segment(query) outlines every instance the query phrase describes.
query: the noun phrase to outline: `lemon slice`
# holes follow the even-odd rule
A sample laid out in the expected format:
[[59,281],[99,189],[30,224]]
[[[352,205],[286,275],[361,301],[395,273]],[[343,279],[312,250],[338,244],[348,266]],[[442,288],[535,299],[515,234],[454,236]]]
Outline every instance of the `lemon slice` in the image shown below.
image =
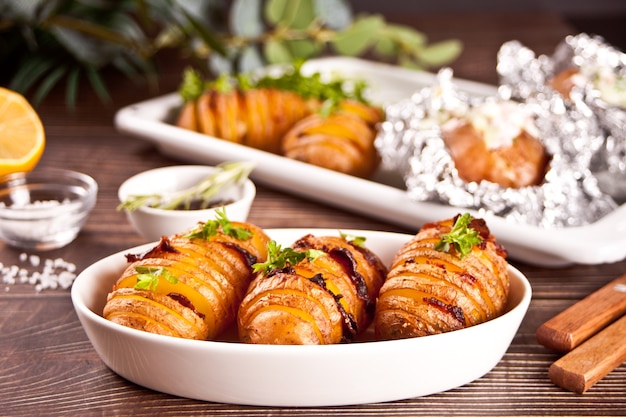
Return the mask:
[[0,87],[0,176],[16,172],[27,172],[32,170],[39,161],[43,153],[45,145],[45,135],[42,123],[37,113],[27,100],[19,93]]

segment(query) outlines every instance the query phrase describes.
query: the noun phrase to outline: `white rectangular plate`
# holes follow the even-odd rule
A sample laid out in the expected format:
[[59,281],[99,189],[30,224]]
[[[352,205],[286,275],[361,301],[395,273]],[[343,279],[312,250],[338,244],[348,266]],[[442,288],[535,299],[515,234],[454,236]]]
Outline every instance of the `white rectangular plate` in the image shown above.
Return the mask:
[[[253,160],[257,165],[252,175],[253,180],[271,187],[417,230],[422,224],[452,216],[466,209],[425,202],[415,202],[409,198],[398,175],[390,172],[378,172],[372,179],[361,179],[191,131],[177,127],[171,123],[182,103],[178,94],[173,93],[122,108],[116,115],[115,123],[119,130],[152,142],[165,154],[193,163],[214,164],[226,161]],[[511,258],[538,265],[557,266],[575,263],[596,264],[619,261],[626,257],[626,204],[593,224],[580,227],[549,229],[511,223],[500,217],[483,215],[493,233],[507,249]],[[418,90],[433,83],[434,75],[354,58],[332,57],[307,61],[302,72],[338,73],[345,78],[361,79],[367,82],[369,96],[373,101],[382,105],[406,98]],[[456,80],[458,87],[477,95],[490,95],[495,93],[496,87],[464,80]]]

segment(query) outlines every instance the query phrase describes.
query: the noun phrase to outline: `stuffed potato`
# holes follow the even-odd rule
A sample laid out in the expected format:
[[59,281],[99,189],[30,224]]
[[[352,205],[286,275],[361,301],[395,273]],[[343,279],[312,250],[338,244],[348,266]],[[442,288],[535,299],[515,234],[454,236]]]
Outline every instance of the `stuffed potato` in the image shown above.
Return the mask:
[[498,243],[482,219],[475,219],[466,214],[455,218],[425,225],[415,237],[404,245],[394,257],[386,280],[380,291],[375,318],[375,331],[377,338],[382,340],[408,338],[446,332],[479,324],[500,315],[505,307],[509,291],[509,282],[505,250]]
[[[375,308],[375,300],[386,273],[386,268],[375,254],[355,240],[349,240],[345,237],[305,235],[285,252],[293,257],[279,268],[269,268],[254,279],[239,309],[238,324],[240,340],[246,343],[271,344],[331,344],[351,341],[358,334],[364,331],[372,321]],[[270,260],[275,261],[286,253],[279,247],[270,251]]]
[[143,255],[126,255],[130,263],[116,282],[108,296],[102,315],[107,319],[126,326],[154,333],[184,338],[204,340],[213,339],[235,321],[238,306],[253,276],[252,265],[266,260],[267,252],[266,247],[269,239],[263,230],[249,223],[231,222],[224,218],[205,223],[186,233],[162,238],[158,245]]
[[456,167],[460,178],[468,182],[490,181],[504,187],[517,188],[538,185],[543,182],[550,158],[544,146],[537,137],[538,133],[533,121],[521,111],[518,104],[510,101],[504,101],[497,103],[487,103],[476,108],[465,118],[451,119],[442,126],[442,136]]

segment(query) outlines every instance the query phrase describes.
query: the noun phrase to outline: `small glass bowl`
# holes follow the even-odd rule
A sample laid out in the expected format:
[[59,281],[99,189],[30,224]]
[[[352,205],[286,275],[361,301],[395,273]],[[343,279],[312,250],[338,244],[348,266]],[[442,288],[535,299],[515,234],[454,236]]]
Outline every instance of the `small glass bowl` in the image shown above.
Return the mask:
[[20,249],[42,251],[60,248],[67,245],[75,239],[96,202],[98,185],[94,179],[85,174],[69,170],[49,168],[26,173],[13,173],[0,178],[0,238],[9,245]]

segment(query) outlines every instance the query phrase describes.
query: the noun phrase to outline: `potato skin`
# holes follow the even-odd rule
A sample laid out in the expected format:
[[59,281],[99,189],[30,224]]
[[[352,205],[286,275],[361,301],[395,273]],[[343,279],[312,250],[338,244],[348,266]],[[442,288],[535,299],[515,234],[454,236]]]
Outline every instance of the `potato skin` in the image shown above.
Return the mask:
[[296,93],[272,88],[252,88],[244,91],[219,92],[213,89],[205,91],[196,101],[186,102],[182,107],[175,122],[177,126],[254,148],[259,149],[352,175],[366,177],[373,173],[381,162],[374,144],[376,126],[384,117],[380,108],[352,100],[343,100],[332,114],[325,116],[319,114],[321,103],[317,100],[303,98]]
[[509,282],[505,250],[498,243],[482,219],[474,219],[469,225],[478,231],[483,241],[474,246],[470,254],[462,258],[455,252],[448,253],[435,250],[435,246],[442,236],[451,230],[455,219],[449,219],[424,225],[418,233],[398,251],[391,264],[387,278],[380,291],[375,318],[375,333],[378,340],[387,340],[417,337],[446,332],[472,326],[499,316],[505,308],[509,292]]
[[364,331],[373,319],[376,295],[385,277],[386,269],[378,257],[366,248],[357,246],[340,237],[306,235],[291,246],[297,251],[320,250],[326,254],[313,260],[306,260],[280,270],[258,275],[252,283],[239,309],[238,324],[240,340],[246,343],[277,344],[331,344],[351,341],[358,334]]
[[301,120],[287,132],[282,143],[282,154],[288,157],[340,172],[360,177],[367,177],[374,173],[380,162],[380,158],[374,144],[376,136],[376,126],[382,119],[382,112],[378,108],[354,101],[346,100],[340,104],[339,110],[329,115],[312,114]]
[[470,123],[462,123],[450,128],[442,130],[443,139],[449,150],[460,178],[468,182],[478,182],[485,180],[498,184],[503,187],[516,188],[537,185],[543,182],[549,161],[549,157],[542,143],[526,131],[522,131],[513,141],[511,145],[493,149],[489,149],[480,135]]
[[[268,237],[263,230],[249,223],[232,222],[232,226],[243,228],[253,233],[249,240],[240,240],[224,233],[221,227],[216,235],[209,238],[191,237],[185,233],[162,238],[158,245],[146,253],[138,255],[126,255],[130,262],[112,288],[103,311],[104,317],[119,324],[150,332],[178,337],[202,340],[214,339],[235,321],[238,306],[253,276],[252,264],[266,261]],[[138,276],[145,270],[166,271],[178,281],[173,283],[160,276],[156,288],[137,289]]]

